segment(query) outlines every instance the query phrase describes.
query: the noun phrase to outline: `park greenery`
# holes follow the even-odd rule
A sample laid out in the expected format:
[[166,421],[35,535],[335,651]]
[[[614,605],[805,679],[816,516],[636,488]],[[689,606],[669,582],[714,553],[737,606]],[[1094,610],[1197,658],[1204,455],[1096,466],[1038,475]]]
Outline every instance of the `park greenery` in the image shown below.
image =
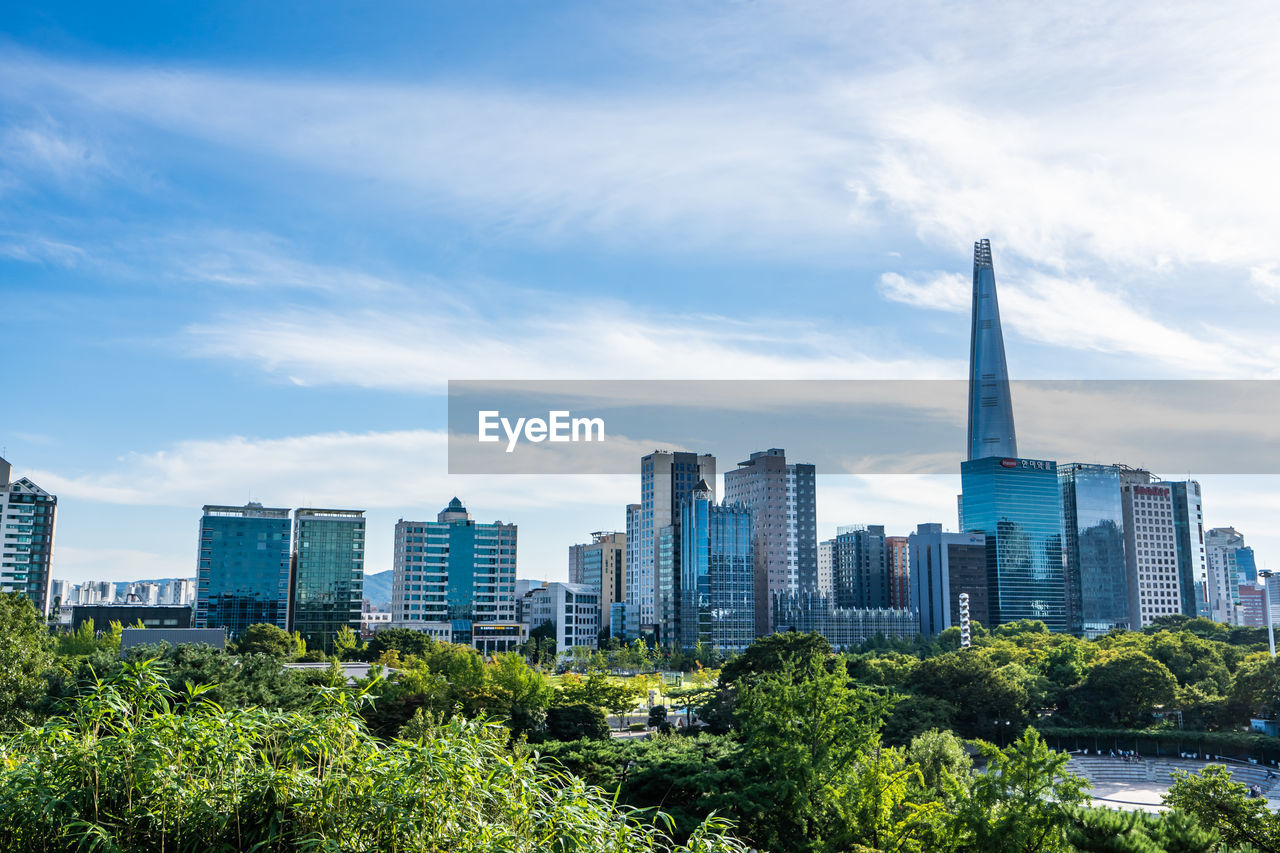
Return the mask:
[[[1174,783],[1163,814],[1120,813],[1091,806],[1086,782],[1068,772],[1064,749],[1080,743],[1131,748],[1135,742],[1171,752],[1199,742],[1222,754],[1265,757],[1274,738],[1244,733],[1250,718],[1280,711],[1280,673],[1260,632],[1180,618],[1091,640],[1050,633],[1038,622],[974,629],[973,647],[961,650],[955,630],[928,641],[876,640],[838,654],[819,634],[773,634],[729,660],[703,648],[675,658],[640,641],[559,656],[536,636],[522,650],[490,657],[410,631],[384,629],[366,642],[347,629],[336,636],[331,658],[307,649],[297,636],[270,625],[252,626],[226,652],[195,645],[122,648],[119,624],[51,634],[25,599],[5,594],[0,606],[0,850],[569,850],[969,853],[975,851],[1158,853],[1213,851],[1280,853],[1280,820],[1216,764]],[[369,663],[369,676],[355,679],[338,660]],[[679,681],[660,673],[683,668]]]

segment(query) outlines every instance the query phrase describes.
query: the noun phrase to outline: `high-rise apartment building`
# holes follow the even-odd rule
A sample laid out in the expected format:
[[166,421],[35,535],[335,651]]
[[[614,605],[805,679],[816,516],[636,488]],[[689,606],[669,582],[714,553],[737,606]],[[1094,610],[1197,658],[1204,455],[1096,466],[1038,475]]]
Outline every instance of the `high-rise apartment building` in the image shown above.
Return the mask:
[[453,643],[476,644],[478,625],[485,637],[495,633],[496,627],[516,625],[517,525],[501,522],[477,523],[456,496],[433,522],[400,520],[396,525],[392,591],[392,626],[431,632],[438,637],[446,630]]
[[[283,508],[270,508],[251,502],[243,506],[205,505],[199,528],[194,624],[199,628],[225,628],[229,638],[238,638],[250,624],[271,624],[286,630],[289,626],[291,543],[290,510]],[[86,596],[85,604],[97,603]]]
[[57,498],[25,477],[14,480],[10,463],[0,457],[0,571],[0,591],[23,593],[45,618],[49,618],[51,601],[51,574],[57,504]]
[[713,455],[688,452],[655,451],[641,458],[641,500],[634,518],[628,513],[626,598],[629,633],[650,635],[663,645],[674,646],[680,642],[679,621],[680,544],[677,529],[681,506],[702,481],[714,491],[716,479],[716,463]]
[[991,457],[1018,457],[1007,367],[990,244],[989,240],[981,239],[974,246],[968,422],[968,459],[973,460]]
[[817,592],[818,596],[829,599],[834,599],[834,559],[835,539],[819,542],[817,549]]
[[1169,484],[1155,481],[1146,471],[1124,471],[1122,490],[1126,560],[1130,591],[1130,627],[1135,630],[1148,626],[1155,618],[1182,614],[1182,598],[1177,552],[1177,539],[1174,522],[1173,491]]
[[300,508],[294,511],[293,562],[290,619],[291,628],[300,633],[309,648],[332,652],[337,633],[345,626],[358,634],[361,629],[366,524],[363,510]]
[[883,525],[850,525],[839,527],[833,549],[834,603],[836,607],[861,609],[874,608],[892,608],[892,582],[886,537]]
[[886,536],[885,544],[889,575],[890,608],[903,609],[910,607],[910,569],[908,536]]
[[621,532],[600,531],[592,534],[592,541],[588,543],[571,545],[569,549],[569,582],[583,584],[597,589],[600,612],[597,624],[611,636],[616,633],[611,623],[612,604],[625,600],[626,548],[626,534]]
[[1233,527],[1221,527],[1208,530],[1205,534],[1205,550],[1207,573],[1207,603],[1212,621],[1228,624],[1240,624],[1240,609],[1239,588],[1241,580],[1237,559],[1237,552],[1244,547],[1244,536]]
[[1072,463],[1058,466],[1058,476],[1062,491],[1066,569],[1068,619],[1071,632],[1088,638],[1100,637],[1115,628],[1129,629],[1130,624],[1130,604],[1129,571],[1126,563],[1125,532],[1122,487],[1122,470],[1119,466]]
[[755,639],[758,613],[754,598],[757,587],[752,511],[743,504],[716,504],[710,485],[703,480],[681,505],[681,585],[680,643],[686,650],[701,645],[727,653],[742,652]]
[[770,607],[775,595],[806,590],[815,591],[817,586],[816,481],[814,466],[807,464],[787,464],[783,449],[774,448],[754,453],[737,468],[725,473],[725,503],[742,503],[751,510],[753,522],[753,544],[755,567],[756,634],[763,635],[773,630]]
[[994,626],[1020,620],[1042,620],[1051,631],[1068,631],[1063,545],[1062,500],[1055,461],[1000,457],[992,457],[962,462],[962,530],[987,535],[987,571],[990,617]]
[[987,555],[985,534],[943,532],[941,523],[922,523],[907,538],[910,563],[911,605],[918,613],[920,634],[931,637],[950,627],[960,625],[960,594],[969,594],[969,613],[971,621],[990,626],[987,584]]

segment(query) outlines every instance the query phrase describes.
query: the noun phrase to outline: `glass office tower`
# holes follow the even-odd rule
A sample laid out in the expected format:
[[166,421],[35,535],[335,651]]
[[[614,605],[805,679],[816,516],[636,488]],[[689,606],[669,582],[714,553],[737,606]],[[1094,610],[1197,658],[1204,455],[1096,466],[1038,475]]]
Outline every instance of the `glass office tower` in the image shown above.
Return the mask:
[[1177,555],[1183,615],[1209,618],[1210,613],[1207,591],[1207,576],[1202,507],[1201,488],[1196,480],[1172,482],[1174,525],[1177,538]]
[[1071,632],[1090,638],[1104,635],[1114,628],[1130,628],[1129,581],[1126,569],[1121,470],[1115,465],[1071,464],[1059,467],[1058,472],[1062,495],[1068,617]]
[[990,457],[962,462],[962,524],[966,532],[984,533],[987,537],[987,570],[990,614],[994,625],[1026,619],[1043,621],[1051,631],[1065,631],[1069,628],[1066,607],[1061,494],[1055,461],[1004,457]]
[[680,521],[681,538],[680,633],[681,645],[689,650],[699,643],[726,652],[742,652],[755,638],[755,581],[751,510],[740,504],[716,505],[709,487],[703,480],[682,505]]
[[1018,457],[1009,383],[991,251],[990,240],[982,239],[974,244],[968,425],[968,460],[997,456]]
[[290,566],[290,510],[286,508],[267,508],[253,501],[242,507],[205,505],[199,530],[195,626],[201,628],[224,628],[231,639],[238,638],[249,625],[266,623],[287,630],[289,621]]
[[338,632],[344,625],[359,633],[361,622],[365,541],[364,511],[351,510],[300,508],[294,512],[294,532],[291,625],[305,640],[308,648],[331,652]]

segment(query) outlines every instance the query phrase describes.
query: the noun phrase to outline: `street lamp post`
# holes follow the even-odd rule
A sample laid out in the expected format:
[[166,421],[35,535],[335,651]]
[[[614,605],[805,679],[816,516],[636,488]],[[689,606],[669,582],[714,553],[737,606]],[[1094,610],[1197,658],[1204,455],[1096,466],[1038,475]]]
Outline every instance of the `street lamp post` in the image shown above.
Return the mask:
[[1274,630],[1274,626],[1272,614],[1270,588],[1270,580],[1277,573],[1272,570],[1258,570],[1258,576],[1264,579],[1264,607],[1266,618],[1270,655],[1272,658],[1276,658],[1276,652]]

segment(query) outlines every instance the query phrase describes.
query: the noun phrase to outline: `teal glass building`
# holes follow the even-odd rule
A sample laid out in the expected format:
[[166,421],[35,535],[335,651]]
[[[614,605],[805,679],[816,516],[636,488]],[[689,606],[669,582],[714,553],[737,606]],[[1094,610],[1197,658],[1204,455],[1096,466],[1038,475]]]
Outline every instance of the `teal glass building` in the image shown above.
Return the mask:
[[1059,467],[1058,473],[1062,496],[1068,616],[1071,633],[1091,638],[1104,635],[1114,628],[1130,628],[1130,580],[1126,568],[1122,490],[1122,471],[1117,465],[1071,464]]
[[754,553],[752,541],[752,511],[742,504],[716,505],[709,487],[703,480],[682,504],[680,520],[680,641],[685,650],[700,644],[727,653],[742,652],[755,639]]
[[1061,493],[1055,461],[996,456],[965,461],[961,466],[962,485],[961,520],[964,531],[987,535],[987,574],[990,615],[994,625],[1026,619],[1043,621],[1052,632],[1069,630],[1063,551],[1063,523]]
[[229,638],[237,638],[249,625],[266,623],[287,630],[289,623],[290,564],[290,509],[270,508],[252,502],[242,507],[204,505],[199,530],[195,615],[195,626],[201,628],[225,628]]
[[365,542],[365,521],[362,510],[300,508],[294,512],[294,525],[291,628],[301,634],[309,650],[320,649],[327,653],[332,651],[337,633],[345,626],[359,633],[361,620]]

